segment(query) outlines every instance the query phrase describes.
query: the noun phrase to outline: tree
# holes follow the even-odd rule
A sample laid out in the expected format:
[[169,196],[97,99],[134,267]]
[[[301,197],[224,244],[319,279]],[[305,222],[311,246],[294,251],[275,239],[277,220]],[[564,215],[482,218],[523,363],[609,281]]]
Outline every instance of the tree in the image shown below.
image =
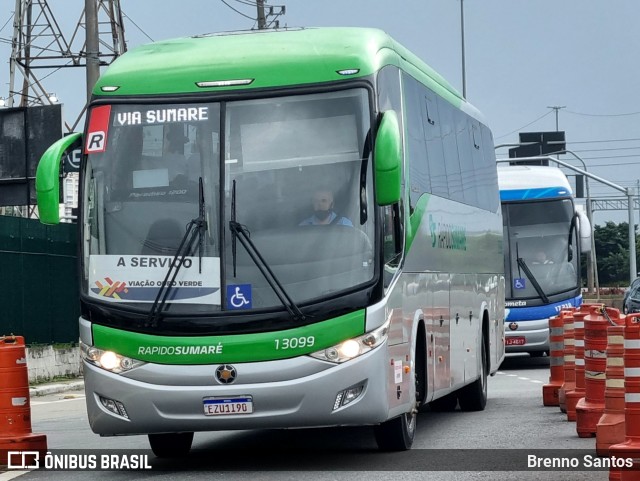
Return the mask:
[[[603,226],[596,225],[593,232],[595,243],[596,254],[599,282],[601,286],[614,285],[627,285],[629,282],[629,254],[628,223],[623,222],[618,224],[609,221]],[[585,263],[583,263],[583,279],[586,279],[586,270]],[[638,260],[638,250],[639,246],[636,239],[636,257]]]

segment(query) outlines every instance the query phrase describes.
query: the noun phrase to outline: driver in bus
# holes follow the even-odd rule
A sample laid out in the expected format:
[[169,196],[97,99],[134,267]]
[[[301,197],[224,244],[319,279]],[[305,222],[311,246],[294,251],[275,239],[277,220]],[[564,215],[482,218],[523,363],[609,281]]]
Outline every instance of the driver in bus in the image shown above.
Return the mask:
[[354,227],[351,220],[334,212],[334,198],[332,190],[323,186],[315,191],[312,198],[312,203],[314,214],[300,222],[300,226],[309,225],[341,225]]
[[554,262],[550,259],[548,258],[546,254],[543,250],[540,250],[536,252],[533,260],[533,264],[553,264]]

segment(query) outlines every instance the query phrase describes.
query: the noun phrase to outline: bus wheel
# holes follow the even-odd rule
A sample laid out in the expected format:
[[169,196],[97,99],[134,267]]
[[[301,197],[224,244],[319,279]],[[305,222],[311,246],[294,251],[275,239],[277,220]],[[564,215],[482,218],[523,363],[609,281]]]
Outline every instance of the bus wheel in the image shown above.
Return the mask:
[[193,432],[186,432],[184,433],[174,433],[152,434],[148,435],[149,442],[154,455],[160,458],[181,457],[186,455],[190,451],[194,434]]
[[431,411],[436,412],[448,412],[453,411],[456,409],[458,402],[458,396],[456,392],[452,392],[442,397],[430,402],[428,405]]
[[374,432],[377,444],[380,450],[385,451],[402,451],[410,449],[414,441],[416,428],[417,418],[415,410],[412,409],[411,413],[406,413],[398,417],[392,419],[374,427]]
[[474,382],[466,386],[461,389],[458,396],[460,407],[462,411],[480,411],[485,409],[487,398],[487,387],[488,365],[486,339],[483,334],[481,348],[481,372],[479,378]]

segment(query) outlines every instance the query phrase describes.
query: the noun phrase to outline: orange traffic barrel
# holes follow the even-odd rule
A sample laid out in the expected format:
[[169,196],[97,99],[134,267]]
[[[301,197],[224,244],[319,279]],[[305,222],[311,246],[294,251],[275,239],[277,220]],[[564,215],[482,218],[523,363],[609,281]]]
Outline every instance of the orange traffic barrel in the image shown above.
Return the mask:
[[567,421],[577,421],[576,406],[579,400],[585,396],[585,371],[584,348],[584,319],[587,316],[592,305],[583,305],[579,309],[573,313],[574,323],[575,375],[575,388],[565,394],[566,402]]
[[596,436],[598,422],[604,412],[605,402],[605,384],[607,344],[608,340],[607,329],[610,324],[616,324],[611,320],[620,318],[619,309],[602,307],[592,307],[589,313],[584,319],[585,325],[585,350],[584,354],[585,364],[585,397],[580,399],[576,407],[576,415],[577,419],[576,430],[579,437],[591,437]]
[[559,406],[559,391],[563,384],[564,380],[564,319],[567,315],[572,317],[572,312],[563,310],[556,316],[549,318],[549,338],[550,348],[549,352],[550,358],[550,375],[548,384],[543,385],[543,406]]
[[623,481],[637,481],[640,477],[640,314],[627,314],[624,335],[624,356],[625,416],[625,442],[611,445],[609,449],[609,455],[613,458],[629,460],[632,466],[619,468],[612,467],[610,471],[610,479],[619,479]]
[[624,329],[625,319],[623,315],[616,318],[611,318],[610,324],[607,328],[607,343],[605,377],[605,405],[603,413],[596,427],[596,451],[599,456],[607,456],[611,445],[623,442],[625,438],[625,421],[624,410],[625,406],[624,393]]
[[562,385],[558,391],[558,398],[560,410],[566,414],[566,394],[575,388],[575,336],[573,312],[568,311],[567,315],[563,316],[563,381]]
[[28,374],[24,338],[20,336],[5,336],[0,338],[0,465],[7,464],[8,451],[18,450],[46,452],[46,435],[32,434]]

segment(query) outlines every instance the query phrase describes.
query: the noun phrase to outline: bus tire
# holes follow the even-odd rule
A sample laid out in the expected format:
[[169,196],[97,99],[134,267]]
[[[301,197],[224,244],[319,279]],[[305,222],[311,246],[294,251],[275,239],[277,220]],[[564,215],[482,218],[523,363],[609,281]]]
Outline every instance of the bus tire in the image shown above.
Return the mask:
[[434,412],[450,412],[455,410],[458,404],[458,396],[456,392],[453,392],[432,401],[428,404],[431,411]]
[[190,451],[194,435],[194,432],[186,432],[182,433],[173,433],[149,434],[148,437],[151,448],[155,456],[161,458],[181,457],[187,455]]
[[416,412],[410,412],[402,415],[375,426],[374,427],[375,438],[379,449],[383,451],[402,451],[409,450],[413,443],[415,436],[417,417]]
[[471,384],[464,387],[460,390],[458,398],[461,410],[464,411],[481,411],[485,409],[487,401],[487,380],[488,374],[487,341],[486,337],[483,333],[481,348],[481,372],[479,378]]
[[416,403],[420,412],[426,404],[427,392],[428,388],[427,383],[427,373],[426,340],[423,324],[420,324],[417,333],[417,340],[415,354],[415,381]]

